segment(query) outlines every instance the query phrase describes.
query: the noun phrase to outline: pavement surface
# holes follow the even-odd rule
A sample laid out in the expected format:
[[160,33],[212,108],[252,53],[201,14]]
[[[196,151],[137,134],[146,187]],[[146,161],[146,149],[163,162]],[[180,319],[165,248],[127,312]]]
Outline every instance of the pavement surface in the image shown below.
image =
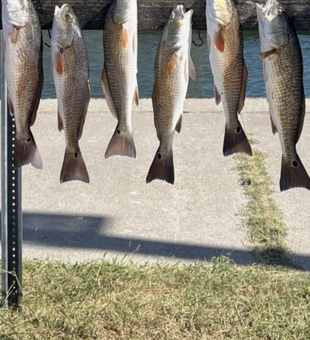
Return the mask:
[[[80,147],[90,175],[90,185],[77,181],[60,184],[59,178],[65,147],[64,133],[58,133],[56,115],[57,105],[56,100],[41,100],[37,121],[32,129],[43,160],[43,170],[37,170],[30,166],[23,167],[23,191],[24,233],[23,256],[28,259],[47,259],[73,263],[108,259],[124,260],[129,263],[191,263],[198,260],[209,262],[214,256],[229,255],[238,265],[247,265],[255,261],[249,247],[246,230],[240,216],[246,201],[235,167],[237,162],[231,157],[222,157],[222,147],[225,121],[221,106],[217,107],[212,99],[190,99],[185,102],[182,130],[176,137],[174,143],[175,186],[159,180],[145,184],[146,176],[158,146],[153,120],[151,100],[141,100],[139,108],[134,108],[133,119],[134,134],[137,151],[137,159],[122,157],[103,158],[105,151],[116,125],[116,121],[109,112],[105,100],[91,99]],[[282,210],[289,228],[287,243],[292,251],[292,257],[310,271],[310,230],[309,221],[310,192],[304,189],[294,189],[280,194],[278,183],[280,174],[281,152],[278,136],[272,136],[266,99],[247,99],[243,115],[243,122],[247,133],[251,133],[261,142],[256,147],[268,152],[267,166],[269,174],[275,184],[274,197]],[[301,159],[310,174],[310,150],[307,143],[310,133],[310,120],[306,117],[304,129],[298,148]]]

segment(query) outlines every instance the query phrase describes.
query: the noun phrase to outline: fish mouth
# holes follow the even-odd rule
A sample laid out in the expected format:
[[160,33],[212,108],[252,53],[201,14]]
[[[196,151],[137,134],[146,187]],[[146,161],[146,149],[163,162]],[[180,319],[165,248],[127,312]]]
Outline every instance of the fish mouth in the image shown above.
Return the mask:
[[177,24],[180,26],[182,26],[186,25],[187,21],[186,20],[190,17],[192,16],[193,10],[188,10],[190,11],[186,12],[183,5],[177,5],[173,11],[171,17],[171,19],[175,19]]
[[173,15],[178,17],[179,20],[183,20],[185,18],[185,14],[184,7],[183,5],[177,5],[173,11]]
[[60,7],[56,5],[55,7],[54,16],[57,21],[60,17],[61,17],[62,13],[67,13],[69,11],[70,7],[68,4],[64,4]]
[[9,13],[13,13],[18,12],[24,10],[25,6],[21,4],[16,4],[8,3],[8,1],[6,1],[6,6],[8,14]]
[[271,20],[277,16],[277,15],[282,13],[282,7],[277,0],[267,0],[266,4],[264,5],[256,4],[256,8],[260,11],[258,11],[259,14],[264,16]]

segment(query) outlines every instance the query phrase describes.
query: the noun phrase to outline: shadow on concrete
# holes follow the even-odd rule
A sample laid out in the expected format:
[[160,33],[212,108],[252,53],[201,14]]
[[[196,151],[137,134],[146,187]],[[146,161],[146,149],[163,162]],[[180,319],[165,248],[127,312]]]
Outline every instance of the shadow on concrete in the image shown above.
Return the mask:
[[[101,250],[105,252],[111,251],[123,254],[130,254],[135,253],[141,255],[189,260],[203,260],[210,261],[214,257],[218,257],[222,255],[229,256],[237,265],[249,265],[256,261],[251,250],[235,250],[224,248],[212,247],[190,244],[156,241],[144,239],[142,234],[140,238],[133,238],[105,235],[105,229],[113,229],[113,219],[109,217],[101,216],[66,215],[56,214],[41,214],[23,213],[23,226],[24,242],[31,245],[32,244],[45,247],[57,247],[81,249],[90,249]],[[296,254],[292,254],[292,259],[299,264],[306,270],[310,271],[310,257]],[[278,263],[273,263],[269,261],[267,265],[277,265]],[[297,268],[291,264],[287,262],[286,266]]]

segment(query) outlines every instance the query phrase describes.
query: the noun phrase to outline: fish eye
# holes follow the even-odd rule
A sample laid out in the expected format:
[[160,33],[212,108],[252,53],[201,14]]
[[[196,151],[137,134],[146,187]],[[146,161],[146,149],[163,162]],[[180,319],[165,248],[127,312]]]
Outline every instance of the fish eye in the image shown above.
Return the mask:
[[295,168],[297,168],[299,164],[298,163],[295,159],[292,163],[292,166]]
[[279,8],[278,10],[278,14],[281,15],[283,12],[282,8]]
[[65,16],[66,20],[70,21],[69,20],[71,19],[71,15],[68,13],[67,12]]

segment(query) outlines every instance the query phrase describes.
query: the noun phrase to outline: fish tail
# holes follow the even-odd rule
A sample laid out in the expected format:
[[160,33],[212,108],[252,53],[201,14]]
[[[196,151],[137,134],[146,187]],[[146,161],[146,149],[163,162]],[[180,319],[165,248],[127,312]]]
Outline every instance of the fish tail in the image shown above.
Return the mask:
[[111,156],[116,155],[132,157],[132,158],[136,158],[136,150],[133,137],[132,132],[123,132],[119,129],[118,125],[110,141],[105,154],[105,158],[109,158]]
[[173,154],[171,150],[171,152],[168,156],[164,157],[162,155],[159,151],[159,149],[158,149],[155,156],[150,168],[146,179],[146,183],[149,183],[155,179],[160,179],[165,181],[171,184],[174,184],[174,171]]
[[302,187],[310,190],[310,179],[308,174],[300,159],[297,154],[297,159],[292,162],[288,162],[282,157],[281,177],[280,182],[280,190],[283,191],[296,187]]
[[39,152],[34,138],[31,132],[30,131],[29,137],[26,139],[21,139],[17,137],[16,137],[15,141],[14,154],[14,166],[17,168],[30,163],[36,168],[39,169],[43,169],[42,160]]
[[245,153],[251,156],[252,156],[252,150],[246,135],[240,123],[239,124],[235,130],[228,129],[227,124],[225,127],[225,134],[223,148],[223,152],[224,156],[228,156],[235,153]]
[[84,160],[80,151],[81,150],[79,150],[75,152],[74,153],[70,152],[66,149],[63,163],[60,176],[60,183],[67,182],[67,181],[78,180],[82,181],[86,183],[89,183],[89,177],[87,169]]

